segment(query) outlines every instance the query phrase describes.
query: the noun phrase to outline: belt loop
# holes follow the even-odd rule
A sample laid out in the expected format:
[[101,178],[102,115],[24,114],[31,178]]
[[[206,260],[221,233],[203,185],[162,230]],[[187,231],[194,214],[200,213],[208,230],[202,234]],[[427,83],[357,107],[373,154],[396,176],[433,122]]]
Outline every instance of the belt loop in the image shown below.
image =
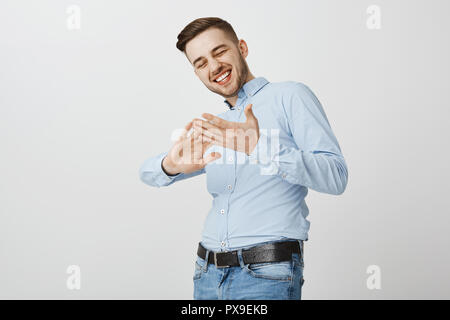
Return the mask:
[[304,242],[303,240],[299,240],[300,244],[300,253],[301,251],[300,262],[303,269],[304,267]]
[[244,268],[245,265],[244,264],[242,253],[242,249],[238,249],[237,254],[238,260],[241,268]]
[[298,240],[300,248],[300,258],[302,259],[304,254],[304,250],[303,245],[304,247],[303,240]]
[[208,262],[210,250],[207,249],[206,252],[204,264],[202,268],[203,270],[203,272],[207,272],[208,268]]

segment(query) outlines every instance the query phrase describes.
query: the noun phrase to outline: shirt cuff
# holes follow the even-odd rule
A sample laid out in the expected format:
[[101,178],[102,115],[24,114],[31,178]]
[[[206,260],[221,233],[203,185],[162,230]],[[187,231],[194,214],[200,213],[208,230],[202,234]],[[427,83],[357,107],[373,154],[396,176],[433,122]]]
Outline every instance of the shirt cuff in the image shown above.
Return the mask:
[[163,166],[163,162],[166,156],[163,156],[160,162],[161,169],[165,175],[166,174],[169,177],[175,177],[181,174],[182,173],[178,173],[173,175],[169,174],[164,170]]
[[162,163],[167,154],[168,153],[165,153],[161,155],[159,160],[156,162],[159,163],[158,178],[162,180],[166,183],[168,183],[175,179],[177,177],[183,173],[179,173],[175,175],[168,175],[164,170],[162,166]]

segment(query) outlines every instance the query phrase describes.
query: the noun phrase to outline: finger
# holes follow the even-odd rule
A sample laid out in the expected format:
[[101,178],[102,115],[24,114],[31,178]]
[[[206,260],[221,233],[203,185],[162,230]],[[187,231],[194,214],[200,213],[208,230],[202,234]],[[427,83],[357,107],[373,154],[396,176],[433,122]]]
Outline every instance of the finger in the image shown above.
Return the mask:
[[207,136],[202,134],[202,141],[206,144],[210,144],[214,143],[214,140]]
[[[224,136],[227,130],[225,129],[220,128],[213,125],[208,126],[208,128],[201,127],[198,125],[196,125],[201,123],[199,122],[195,122],[194,127],[196,131],[200,132],[200,134],[205,135],[211,138],[215,138],[216,140],[220,137]],[[206,121],[203,121],[203,123],[206,123]]]
[[205,140],[203,142],[203,150],[205,151],[210,148],[210,147],[214,145],[213,141],[210,142]]
[[194,130],[200,131],[201,133],[202,125],[200,120],[199,122],[196,118],[193,122],[193,126]]
[[201,134],[201,128],[197,126],[194,123],[193,129],[194,127],[193,136],[193,137],[195,140],[198,139],[198,138]]
[[219,129],[220,131],[220,127],[216,126],[217,125],[212,124],[209,122],[202,119],[195,118],[194,121],[194,126],[200,127],[206,129]]
[[204,158],[203,159],[203,165],[205,165],[220,158],[221,158],[221,154],[217,152],[212,152],[209,154]]
[[202,137],[203,141],[209,142],[213,142],[214,140],[213,141],[212,137],[210,137],[204,134],[202,134]]
[[183,133],[180,137],[180,139],[183,138],[188,138],[188,134],[193,125],[193,121],[190,121],[190,122],[186,124],[184,130],[185,130],[184,135]]
[[220,130],[220,128],[214,126],[208,123],[207,122],[207,121],[201,119],[195,118],[193,121],[193,126],[196,133],[196,138],[198,134],[202,134],[203,131],[209,128],[212,129]]
[[[191,147],[190,151],[193,158],[199,160],[197,159],[201,159],[201,155],[203,155],[204,154],[206,150],[203,143],[202,144],[201,138],[195,141],[194,141]],[[200,163],[202,162],[198,162],[196,163]]]
[[220,129],[216,127],[213,127],[213,128],[209,130],[204,128],[200,128],[196,127],[196,132],[200,132],[200,136],[199,139],[203,141],[209,142],[213,142],[217,140],[220,140],[219,137],[222,136],[222,130],[224,130],[225,129]]
[[220,132],[216,132],[213,130],[203,130],[201,135],[205,137],[205,139],[208,138],[211,140],[216,141],[222,141],[223,139],[222,134]]
[[256,118],[254,115],[252,108],[252,104],[250,104],[246,106],[244,110],[244,114],[245,114],[247,122],[249,120],[257,119]]
[[[226,147],[226,140],[220,135],[217,136],[207,132],[207,131],[204,131],[204,133],[206,132],[206,134],[204,134],[204,138],[203,139],[215,145],[223,147]],[[210,136],[207,135],[210,134]]]
[[207,113],[203,113],[202,116],[203,118],[207,119],[211,123],[216,126],[222,128],[234,128],[235,126],[232,122],[225,120],[211,114]]
[[190,129],[191,127],[192,129],[193,121],[192,120],[185,125],[185,130],[189,131]]
[[[202,134],[200,134],[194,139],[193,140],[192,145],[196,147],[196,148],[200,148],[203,150],[202,154],[208,148],[211,146],[214,141],[210,138]],[[198,150],[200,149],[196,149],[194,150]]]

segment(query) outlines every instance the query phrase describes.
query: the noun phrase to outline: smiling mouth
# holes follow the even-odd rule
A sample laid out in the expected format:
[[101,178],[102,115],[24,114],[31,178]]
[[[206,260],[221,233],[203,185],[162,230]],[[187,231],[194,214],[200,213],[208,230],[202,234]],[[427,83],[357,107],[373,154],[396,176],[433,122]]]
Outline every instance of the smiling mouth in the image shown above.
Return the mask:
[[231,70],[228,70],[220,75],[219,77],[214,80],[214,82],[218,83],[219,85],[223,85],[227,83],[228,83],[231,78]]

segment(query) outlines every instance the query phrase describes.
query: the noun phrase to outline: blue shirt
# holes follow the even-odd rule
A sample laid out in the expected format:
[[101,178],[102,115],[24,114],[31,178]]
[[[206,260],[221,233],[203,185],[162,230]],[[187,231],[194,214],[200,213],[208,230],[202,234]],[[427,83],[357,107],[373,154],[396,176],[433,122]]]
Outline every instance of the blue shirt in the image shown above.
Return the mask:
[[146,184],[157,187],[168,186],[175,182],[205,173],[207,177],[207,188],[212,197],[212,205],[204,223],[201,242],[205,248],[215,251],[226,251],[251,246],[262,242],[289,239],[307,240],[310,223],[307,219],[309,211],[305,201],[309,188],[318,192],[336,195],[343,193],[347,184],[348,175],[346,163],[322,106],[311,90],[304,84],[292,81],[275,83],[270,83],[262,76],[246,82],[239,90],[236,105],[232,106],[225,100],[229,110],[218,115],[225,120],[237,122],[246,122],[244,107],[251,103],[254,114],[259,121],[260,135],[257,146],[250,155],[214,145],[205,154],[215,151],[221,153],[222,157],[207,165],[204,169],[188,174],[181,173],[170,177],[162,170],[161,163],[167,152],[162,153],[146,160],[142,165],[139,172],[141,180]]

